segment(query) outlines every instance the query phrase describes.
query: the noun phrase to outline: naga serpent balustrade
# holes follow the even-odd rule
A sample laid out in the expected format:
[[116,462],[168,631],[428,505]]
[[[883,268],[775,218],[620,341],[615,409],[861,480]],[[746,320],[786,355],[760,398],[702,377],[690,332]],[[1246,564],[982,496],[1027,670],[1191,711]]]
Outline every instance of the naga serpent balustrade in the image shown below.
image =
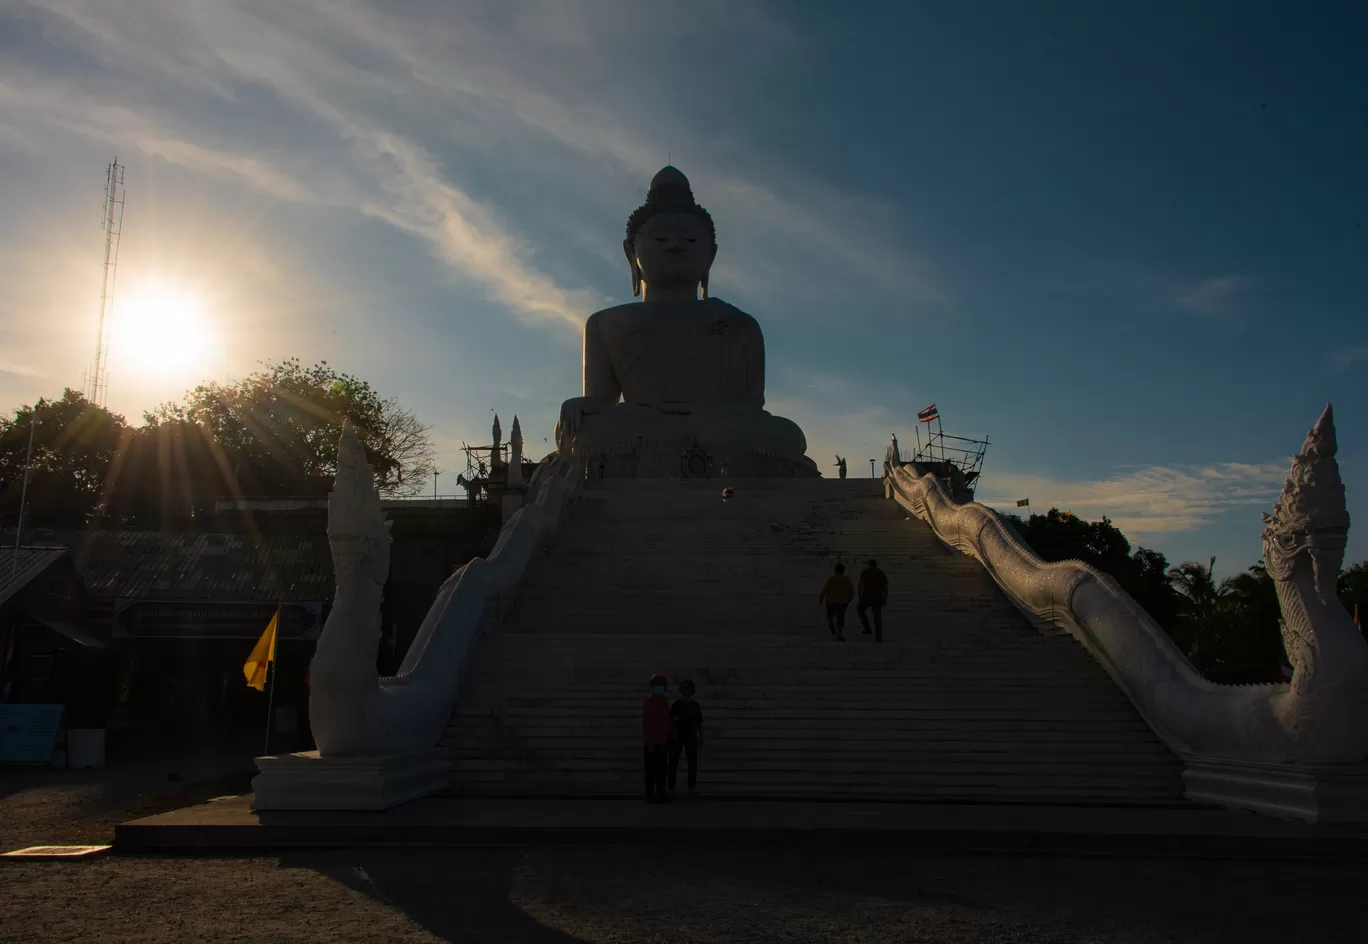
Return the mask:
[[1100,661],[1158,735],[1180,756],[1291,764],[1354,764],[1368,756],[1368,645],[1335,593],[1350,521],[1335,456],[1337,448],[1332,409],[1328,404],[1296,457],[1262,536],[1265,564],[1275,582],[1283,618],[1281,634],[1294,672],[1289,683],[1231,686],[1209,682],[1187,660],[1159,625],[1110,578],[1078,560],[1046,563],[1027,547],[997,513],[976,502],[955,503],[939,478],[890,461],[885,466],[886,494],[930,526],[941,540],[978,559],[1008,596],[1036,622],[1061,627],[1083,643]]

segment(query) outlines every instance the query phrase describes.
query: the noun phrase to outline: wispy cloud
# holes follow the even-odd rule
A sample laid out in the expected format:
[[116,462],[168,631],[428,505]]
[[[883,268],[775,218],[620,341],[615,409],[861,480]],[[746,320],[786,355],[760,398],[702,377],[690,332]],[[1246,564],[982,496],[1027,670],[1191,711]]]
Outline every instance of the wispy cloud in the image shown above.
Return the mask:
[[1108,516],[1124,533],[1138,535],[1194,530],[1211,522],[1219,514],[1233,509],[1248,508],[1253,515],[1259,506],[1271,505],[1289,468],[1286,462],[1255,463],[1222,463],[1199,467],[1148,466],[1105,479],[1069,481],[1042,475],[999,473],[991,477],[992,494],[978,497],[985,505],[1015,512],[1016,499],[1030,498],[1032,511],[1040,513],[1053,506],[1093,520]]
[[1174,302],[1181,309],[1198,314],[1219,316],[1239,313],[1246,294],[1252,285],[1252,280],[1243,276],[1226,275],[1201,279],[1182,286],[1175,291]]
[[[508,209],[476,198],[463,180],[473,157],[504,164],[535,188],[562,188],[567,168],[596,171],[597,181],[576,189],[626,215],[619,181],[630,178],[635,192],[662,163],[664,144],[698,137],[702,129],[656,127],[631,83],[609,81],[600,64],[635,46],[633,36],[669,12],[631,10],[628,23],[574,3],[537,4],[512,13],[491,8],[395,16],[363,1],[307,0],[285,6],[247,1],[193,6],[174,0],[145,0],[127,11],[96,0],[35,0],[28,9],[63,46],[80,50],[119,83],[128,114],[116,114],[87,90],[100,84],[68,84],[28,117],[114,138],[135,134],[138,149],[213,177],[233,179],[282,200],[342,205],[419,237],[461,277],[483,284],[491,296],[525,319],[574,326],[604,298],[537,263],[548,221],[513,220]],[[725,223],[729,258],[748,278],[798,294],[856,283],[922,299],[943,299],[946,287],[927,261],[893,249],[871,229],[880,211],[875,197],[860,200],[757,160],[717,162],[700,152],[688,165],[703,199]],[[754,8],[707,5],[699,16],[679,17],[670,32],[709,33],[709,13],[735,33],[742,18],[753,54],[792,46],[793,35]],[[255,106],[270,117],[238,134],[226,133],[186,106],[197,96],[236,106],[258,98],[265,88],[275,101]],[[279,127],[293,123],[333,146],[283,147]],[[821,259],[822,286],[804,285],[801,275]],[[15,89],[25,95],[42,83],[30,75]],[[764,180],[733,169],[765,166]],[[440,157],[457,148],[459,167]]]
[[1334,355],[1334,361],[1339,368],[1346,368],[1358,363],[1368,362],[1368,346],[1357,346],[1337,351]]

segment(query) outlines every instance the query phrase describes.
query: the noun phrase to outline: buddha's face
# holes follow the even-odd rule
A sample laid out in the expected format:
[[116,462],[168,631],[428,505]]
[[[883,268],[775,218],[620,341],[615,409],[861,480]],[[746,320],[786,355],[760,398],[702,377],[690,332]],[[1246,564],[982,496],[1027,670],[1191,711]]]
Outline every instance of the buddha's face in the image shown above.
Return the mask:
[[648,288],[683,287],[697,285],[705,279],[716,254],[707,225],[691,214],[660,214],[646,221],[636,235],[632,255]]

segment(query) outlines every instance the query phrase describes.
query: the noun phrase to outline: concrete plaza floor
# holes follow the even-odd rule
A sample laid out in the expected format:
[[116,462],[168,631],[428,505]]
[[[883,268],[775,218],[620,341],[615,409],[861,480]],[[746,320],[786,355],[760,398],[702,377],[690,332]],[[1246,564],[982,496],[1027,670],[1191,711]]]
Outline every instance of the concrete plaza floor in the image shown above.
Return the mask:
[[365,847],[633,843],[729,847],[763,844],[811,849],[849,848],[914,850],[922,852],[1028,852],[1114,856],[1150,855],[1368,861],[1368,828],[1361,825],[1311,825],[1240,812],[1186,805],[1140,807],[906,803],[689,800],[656,807],[631,799],[499,799],[427,797],[384,812],[253,811],[250,795],[218,799],[118,825],[115,842],[119,852],[205,854],[226,852],[269,853],[300,849]]

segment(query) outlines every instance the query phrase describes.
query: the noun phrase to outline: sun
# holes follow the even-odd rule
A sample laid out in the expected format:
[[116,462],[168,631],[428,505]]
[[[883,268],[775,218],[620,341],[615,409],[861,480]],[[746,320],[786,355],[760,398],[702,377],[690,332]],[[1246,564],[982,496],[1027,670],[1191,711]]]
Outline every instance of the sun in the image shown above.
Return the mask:
[[213,348],[213,332],[203,304],[191,294],[164,288],[153,288],[129,295],[116,304],[111,329],[111,341],[113,352],[126,368],[164,377],[190,374],[207,367]]

